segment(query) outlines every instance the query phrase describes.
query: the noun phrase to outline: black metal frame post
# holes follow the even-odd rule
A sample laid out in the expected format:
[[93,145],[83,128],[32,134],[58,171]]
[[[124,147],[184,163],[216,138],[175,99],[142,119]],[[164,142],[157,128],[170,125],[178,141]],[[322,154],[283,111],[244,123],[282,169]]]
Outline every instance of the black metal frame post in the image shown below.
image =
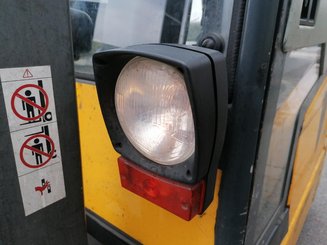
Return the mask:
[[[68,0],[45,1],[41,0],[0,0],[0,42],[1,46],[0,59],[0,69],[8,69],[20,67],[27,67],[46,66],[51,70],[52,84],[51,96],[55,103],[57,132],[60,140],[60,152],[64,185],[61,191],[64,195],[56,201],[30,214],[26,210],[28,203],[23,202],[21,189],[30,184],[21,182],[18,177],[19,171],[17,167],[20,163],[16,158],[15,145],[15,139],[13,135],[5,105],[5,100],[9,95],[4,88],[3,77],[0,86],[0,244],[87,244],[83,203],[81,170],[74,77],[69,10]],[[44,180],[40,183],[38,196],[55,194],[56,179],[50,183],[52,189],[43,187],[48,183]],[[59,147],[55,148],[50,146],[51,157],[59,156]],[[31,73],[26,68],[23,79],[31,77],[30,82],[34,82]],[[45,122],[44,127],[50,125]],[[46,171],[46,165],[42,171]]]
[[248,0],[246,2],[242,36],[240,43],[240,50],[235,79],[233,87],[233,100],[229,126],[227,133],[223,160],[224,164],[222,179],[219,195],[219,204],[217,214],[217,221],[215,229],[215,244],[244,244],[247,225],[247,221],[250,199],[252,191],[253,170],[257,152],[264,107],[264,102],[271,62],[271,53],[273,48],[279,5],[280,1],[256,0]]

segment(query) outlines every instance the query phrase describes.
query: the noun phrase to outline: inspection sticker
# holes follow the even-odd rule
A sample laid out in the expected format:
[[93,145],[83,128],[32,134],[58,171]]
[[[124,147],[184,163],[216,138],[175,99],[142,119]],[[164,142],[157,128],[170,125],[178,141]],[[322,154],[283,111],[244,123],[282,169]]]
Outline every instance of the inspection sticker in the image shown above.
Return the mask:
[[34,67],[28,67],[0,69],[0,77],[4,98],[10,132],[19,182],[26,216],[35,212],[65,197],[65,189],[58,131],[51,72],[50,66],[38,66]]

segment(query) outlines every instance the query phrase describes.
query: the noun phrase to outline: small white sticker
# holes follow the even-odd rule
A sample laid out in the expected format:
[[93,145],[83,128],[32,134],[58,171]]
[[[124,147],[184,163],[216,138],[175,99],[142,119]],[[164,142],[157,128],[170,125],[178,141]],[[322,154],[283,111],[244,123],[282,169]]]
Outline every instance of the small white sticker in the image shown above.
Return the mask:
[[61,162],[61,156],[60,152],[58,131],[56,122],[53,123],[17,131],[11,133],[12,144],[13,146],[17,169],[18,175],[19,176],[32,172],[36,170],[55,163]]
[[[4,80],[3,77],[10,79],[15,77],[12,70],[16,71],[23,72],[21,68],[5,69],[0,69],[1,78],[6,108],[9,126],[11,131],[19,130],[33,126],[42,125],[42,124],[56,121],[56,115],[50,67],[46,66],[43,70],[38,67],[37,71],[41,72],[43,77],[35,77],[23,78],[20,80]],[[34,68],[26,69],[32,77],[31,69],[35,75]]]
[[36,67],[31,67],[0,69],[0,76],[9,126],[17,171],[25,212],[25,216],[31,214],[65,197],[65,189],[58,131],[54,96],[53,92],[51,71],[50,66],[40,66]]
[[25,212],[25,216],[31,214],[65,197],[65,190],[63,172],[61,163],[57,163],[26,175],[19,177],[19,182],[23,200]]

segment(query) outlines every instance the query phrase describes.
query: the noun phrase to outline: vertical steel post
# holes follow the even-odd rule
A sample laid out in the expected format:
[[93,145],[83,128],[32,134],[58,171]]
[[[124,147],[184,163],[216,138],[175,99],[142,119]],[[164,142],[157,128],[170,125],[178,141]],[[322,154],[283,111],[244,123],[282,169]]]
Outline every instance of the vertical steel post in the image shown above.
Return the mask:
[[84,216],[77,117],[73,65],[69,9],[68,0],[45,1],[41,0],[0,0],[0,7],[0,148],[0,244],[87,244]]

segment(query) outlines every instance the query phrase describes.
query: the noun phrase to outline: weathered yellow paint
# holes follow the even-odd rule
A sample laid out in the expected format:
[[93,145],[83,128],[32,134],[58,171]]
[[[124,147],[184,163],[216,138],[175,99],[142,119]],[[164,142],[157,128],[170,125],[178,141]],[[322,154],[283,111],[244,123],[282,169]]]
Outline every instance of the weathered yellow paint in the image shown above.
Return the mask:
[[317,187],[319,183],[320,175],[326,154],[327,113],[323,113],[326,106],[327,78],[321,86],[309,107],[305,115],[301,133],[299,137],[296,153],[293,172],[288,204],[290,207],[290,223],[288,232],[282,243],[284,245],[295,245],[303,226],[304,222],[314,198]]
[[163,244],[190,244],[214,244],[214,229],[216,221],[216,212],[218,205],[218,191],[222,172],[218,171],[214,201],[202,216],[198,216],[189,222],[185,221],[161,208],[122,188],[120,184],[117,162],[118,155],[112,147],[102,117],[96,91],[95,86],[91,84],[81,83],[76,83],[80,134],[82,161],[85,206],[115,226],[144,244],[154,244],[158,245]]

